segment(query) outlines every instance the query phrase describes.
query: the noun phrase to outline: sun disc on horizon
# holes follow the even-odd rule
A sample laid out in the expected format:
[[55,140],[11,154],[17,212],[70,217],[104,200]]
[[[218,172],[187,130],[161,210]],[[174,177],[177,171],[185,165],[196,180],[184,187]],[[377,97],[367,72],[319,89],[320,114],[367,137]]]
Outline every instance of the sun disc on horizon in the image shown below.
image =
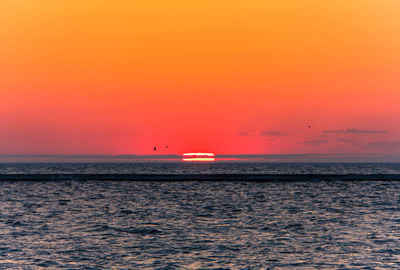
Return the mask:
[[184,153],[182,156],[182,161],[187,162],[214,162],[215,160],[215,154],[213,153]]

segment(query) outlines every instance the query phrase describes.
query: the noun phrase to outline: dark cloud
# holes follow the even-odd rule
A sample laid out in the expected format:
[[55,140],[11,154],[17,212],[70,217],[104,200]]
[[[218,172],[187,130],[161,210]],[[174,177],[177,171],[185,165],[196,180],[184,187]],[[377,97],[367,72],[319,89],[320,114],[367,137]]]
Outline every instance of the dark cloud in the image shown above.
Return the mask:
[[336,142],[339,143],[346,143],[353,144],[357,142],[357,140],[353,139],[346,139],[340,138],[342,139],[337,139]]
[[318,139],[316,140],[308,140],[303,142],[303,144],[314,146],[317,146],[322,144],[326,144],[330,142],[329,140],[322,139]]
[[240,136],[249,136],[250,134],[246,131],[242,131],[237,134]]
[[353,128],[355,129],[348,129],[347,128],[346,133],[357,134],[377,134],[388,133],[388,131],[384,130],[363,130],[357,129]]
[[345,131],[343,130],[322,130],[322,133],[345,133]]
[[237,134],[240,136],[262,136],[279,137],[288,136],[288,134],[276,131],[272,131],[268,130],[269,131],[260,131],[254,132],[242,131]]
[[287,136],[288,134],[280,132],[274,131],[263,131],[259,134],[262,136],[272,136],[276,137],[275,136],[277,137],[280,136],[278,137],[283,136]]
[[336,130],[324,130],[321,132],[325,133],[344,134],[384,134],[389,132],[385,130],[365,130],[354,128],[349,128],[351,129],[347,129],[343,130],[344,129]]
[[400,151],[400,141],[376,141],[374,142],[367,143],[363,145],[362,144],[362,148],[372,150],[376,150],[380,151],[391,152],[396,151],[396,152]]

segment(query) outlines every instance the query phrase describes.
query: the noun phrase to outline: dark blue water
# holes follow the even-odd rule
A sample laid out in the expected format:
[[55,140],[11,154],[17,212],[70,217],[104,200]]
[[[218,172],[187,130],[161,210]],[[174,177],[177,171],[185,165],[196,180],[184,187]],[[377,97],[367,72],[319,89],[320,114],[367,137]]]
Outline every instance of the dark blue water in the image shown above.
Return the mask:
[[0,164],[0,174],[99,174],[400,174],[400,163],[184,163],[179,163],[8,163]]
[[[45,267],[52,269],[284,269],[400,269],[400,182],[382,181],[316,181],[251,183],[247,182],[195,182],[73,181],[46,182],[16,181],[0,181],[0,268],[34,269]],[[102,171],[95,164],[61,165],[20,165],[2,165],[2,174],[12,166],[23,172],[35,170],[46,172],[50,169],[70,173],[82,168],[88,171]],[[334,164],[322,165],[276,165],[272,170],[279,171],[286,166],[296,171],[312,168],[325,172],[340,171]],[[400,170],[397,164],[357,165],[339,165],[349,171],[366,167],[370,173],[387,169]],[[120,168],[131,170],[139,169],[133,164],[118,165],[102,164],[113,173]],[[181,170],[188,170],[193,164],[188,167],[173,164]],[[224,167],[220,170],[236,171],[236,167]],[[156,164],[154,170],[158,170],[166,165]],[[242,164],[249,172],[254,166]],[[145,167],[139,170],[152,170],[148,163]],[[214,168],[215,164],[208,165],[203,168]]]

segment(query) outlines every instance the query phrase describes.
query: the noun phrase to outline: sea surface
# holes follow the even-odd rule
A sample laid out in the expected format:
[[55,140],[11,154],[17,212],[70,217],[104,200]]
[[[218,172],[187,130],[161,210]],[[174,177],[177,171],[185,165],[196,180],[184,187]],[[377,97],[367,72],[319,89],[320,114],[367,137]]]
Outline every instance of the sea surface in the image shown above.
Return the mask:
[[250,163],[225,163],[221,162],[209,163],[187,163],[183,162],[177,163],[168,163],[163,163],[0,163],[0,174],[362,174],[400,174],[400,163]]
[[[232,181],[89,181],[68,180],[48,181],[0,181],[0,269],[202,269],[400,269],[400,181],[367,181],[319,180],[305,181],[278,181],[256,182]],[[400,163],[305,164],[233,163],[195,164],[111,164],[0,164],[0,174],[104,173],[165,174],[219,173],[300,174],[400,174]]]

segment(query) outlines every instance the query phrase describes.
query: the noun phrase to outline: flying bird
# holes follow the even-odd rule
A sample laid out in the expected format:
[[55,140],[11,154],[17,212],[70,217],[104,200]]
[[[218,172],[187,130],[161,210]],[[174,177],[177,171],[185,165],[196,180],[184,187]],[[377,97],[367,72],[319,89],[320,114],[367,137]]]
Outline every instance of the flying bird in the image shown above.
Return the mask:
[[155,152],[157,149],[157,147],[155,145],[153,149]]

